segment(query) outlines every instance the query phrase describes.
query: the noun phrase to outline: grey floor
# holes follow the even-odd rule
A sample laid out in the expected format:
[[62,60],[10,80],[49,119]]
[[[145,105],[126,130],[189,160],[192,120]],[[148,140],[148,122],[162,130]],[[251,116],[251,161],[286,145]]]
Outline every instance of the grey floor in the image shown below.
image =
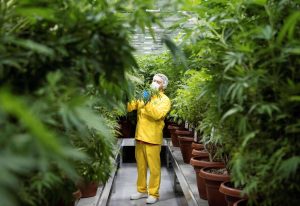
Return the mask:
[[[146,199],[134,200],[129,199],[130,195],[136,192],[136,179],[137,175],[136,168],[136,163],[123,163],[119,169],[114,183],[112,192],[110,197],[109,206],[142,206],[146,205]],[[162,173],[160,193],[160,198],[158,202],[154,204],[152,204],[153,206],[157,205],[164,206],[186,206],[187,203],[183,195],[179,193],[175,194],[173,190],[174,173],[172,169],[167,169],[166,167],[162,167]]]

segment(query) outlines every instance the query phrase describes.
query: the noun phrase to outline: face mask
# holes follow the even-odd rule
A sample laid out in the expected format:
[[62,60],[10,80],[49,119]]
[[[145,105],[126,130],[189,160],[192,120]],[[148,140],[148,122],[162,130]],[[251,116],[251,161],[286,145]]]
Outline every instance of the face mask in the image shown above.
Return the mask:
[[155,90],[159,90],[160,85],[158,83],[154,82],[152,82],[152,84],[150,86],[151,89]]

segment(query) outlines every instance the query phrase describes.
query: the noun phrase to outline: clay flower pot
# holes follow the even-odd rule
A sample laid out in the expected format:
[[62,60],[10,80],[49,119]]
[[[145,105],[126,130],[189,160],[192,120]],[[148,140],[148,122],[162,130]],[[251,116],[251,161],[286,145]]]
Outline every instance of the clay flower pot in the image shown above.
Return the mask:
[[193,137],[189,137],[179,136],[178,139],[180,144],[180,148],[183,158],[184,163],[189,164],[190,162],[191,157],[192,153],[192,148],[191,146],[193,141]]
[[131,126],[130,122],[127,120],[122,120],[119,122],[120,130],[119,128],[120,132],[120,136],[118,137],[123,138],[130,138]]
[[95,182],[87,182],[85,183],[80,183],[78,186],[78,187],[80,190],[82,195],[80,196],[83,198],[92,197],[96,195],[98,186],[99,184]]
[[78,190],[72,193],[72,199],[70,200],[66,199],[68,200],[63,199],[63,197],[61,197],[61,199],[54,205],[59,206],[74,206],[82,196],[81,192],[78,188]]
[[204,145],[196,142],[193,142],[192,145],[192,149],[194,149],[199,150],[204,149]]
[[175,131],[175,135],[176,133],[177,137],[180,136],[184,136],[193,137],[194,133],[193,135],[193,132],[183,129],[179,129]]
[[238,201],[233,204],[233,206],[247,206],[247,199],[242,199]]
[[204,178],[206,187],[207,194],[207,198],[209,206],[227,206],[227,202],[226,202],[224,194],[223,194],[219,192],[219,188],[222,182],[227,181],[229,181],[230,178],[228,174],[216,174],[211,172],[210,170],[215,169],[220,169],[220,167],[215,167],[213,168],[202,168],[199,173],[200,177]]
[[207,199],[207,195],[205,181],[199,174],[200,170],[205,167],[207,168],[212,167],[224,167],[224,163],[222,162],[210,162],[208,159],[208,155],[207,153],[207,157],[192,157],[190,161],[190,163],[194,168],[196,176],[198,191],[199,195],[201,199]]
[[233,187],[233,183],[229,182],[231,181],[228,181],[221,183],[219,190],[219,191],[225,195],[225,198],[227,202],[228,206],[233,206],[235,202],[242,199],[246,199],[247,197],[245,194],[243,197],[242,192],[242,190],[238,189]]
[[80,190],[78,188],[78,190],[72,193],[73,197],[74,197],[75,201],[80,199],[82,196],[82,194]]
[[209,157],[209,153],[205,150],[204,149],[200,150],[194,149],[192,151],[192,157],[203,157],[208,158]]
[[175,131],[181,128],[178,126],[172,125],[168,125],[168,129],[170,133],[172,144],[174,147],[179,147],[179,142],[177,138],[177,134],[176,136]]

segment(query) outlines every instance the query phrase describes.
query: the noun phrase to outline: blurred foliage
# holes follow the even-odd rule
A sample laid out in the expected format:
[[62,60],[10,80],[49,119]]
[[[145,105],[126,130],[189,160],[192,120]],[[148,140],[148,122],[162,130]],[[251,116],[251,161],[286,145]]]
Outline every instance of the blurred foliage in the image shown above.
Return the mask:
[[111,159],[116,139],[117,117],[125,114],[125,104],[126,97],[132,95],[134,86],[132,79],[128,74],[137,64],[133,55],[134,49],[129,43],[131,34],[137,28],[144,30],[160,20],[154,14],[146,12],[145,8],[152,8],[156,1],[149,0],[145,1],[71,0],[0,0],[0,126],[1,130],[0,139],[0,193],[1,205],[56,205],[62,201],[71,201],[72,193],[76,190],[75,183],[81,179],[105,182],[108,178],[112,167]]

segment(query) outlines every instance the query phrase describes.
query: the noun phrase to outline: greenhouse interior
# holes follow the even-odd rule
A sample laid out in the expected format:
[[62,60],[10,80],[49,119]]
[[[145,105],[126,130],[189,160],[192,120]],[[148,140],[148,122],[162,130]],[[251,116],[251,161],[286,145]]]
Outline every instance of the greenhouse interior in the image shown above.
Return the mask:
[[300,0],[0,0],[0,206],[141,206],[146,205],[177,206],[300,206]]

